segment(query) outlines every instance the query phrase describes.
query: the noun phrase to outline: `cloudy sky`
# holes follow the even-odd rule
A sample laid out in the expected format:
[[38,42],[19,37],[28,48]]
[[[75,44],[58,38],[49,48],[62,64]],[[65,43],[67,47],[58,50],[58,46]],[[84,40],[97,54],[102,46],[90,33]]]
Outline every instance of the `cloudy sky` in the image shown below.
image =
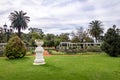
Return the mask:
[[81,26],[82,26],[86,29],[88,28],[89,22],[93,21],[94,20],[98,20],[102,21],[104,26],[103,26],[105,30],[115,24],[120,28],[120,0],[0,0],[0,26],[1,26],[6,23],[8,25],[10,25],[10,22],[8,18],[9,14],[15,10],[18,11],[22,10],[25,12],[27,12],[27,16],[30,16],[30,20],[31,20],[28,25],[30,26],[28,27],[35,27],[43,29],[44,32],[47,33],[51,33],[58,34],[63,33],[70,32],[75,30]]

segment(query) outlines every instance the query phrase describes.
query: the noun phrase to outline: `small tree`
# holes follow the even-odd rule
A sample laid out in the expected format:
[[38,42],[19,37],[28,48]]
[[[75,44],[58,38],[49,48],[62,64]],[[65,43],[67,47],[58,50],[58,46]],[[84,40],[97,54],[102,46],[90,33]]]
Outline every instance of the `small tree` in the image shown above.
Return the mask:
[[109,55],[114,57],[118,57],[116,56],[120,55],[120,36],[116,31],[114,28],[109,28],[107,32],[104,37],[104,41],[101,47],[103,51],[104,51]]
[[9,59],[14,58],[20,58],[25,56],[26,52],[26,48],[22,40],[17,36],[16,36],[12,38],[8,41],[8,42],[5,48],[5,57],[6,55]]

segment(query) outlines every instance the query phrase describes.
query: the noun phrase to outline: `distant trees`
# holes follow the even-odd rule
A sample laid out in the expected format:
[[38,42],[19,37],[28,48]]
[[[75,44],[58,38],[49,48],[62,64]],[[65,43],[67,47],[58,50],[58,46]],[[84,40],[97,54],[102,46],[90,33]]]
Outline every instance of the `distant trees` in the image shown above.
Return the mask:
[[59,44],[60,44],[61,40],[59,36],[57,34],[54,39],[54,44],[55,50]]
[[13,11],[15,12],[11,12],[9,16],[9,20],[11,21],[11,27],[18,30],[18,35],[21,39],[21,29],[25,29],[29,26],[26,24],[30,21],[30,17],[26,16],[27,13],[22,11]]
[[59,35],[59,39],[60,38],[62,42],[66,42],[70,41],[69,37],[69,33],[62,33]]
[[117,30],[115,25],[113,25],[113,28],[109,28],[107,31],[107,32],[104,37],[104,41],[101,47],[103,51],[104,51],[109,55],[114,57],[118,57],[116,56],[120,55],[120,34],[118,32],[118,28]]
[[28,28],[29,32],[27,35],[23,35],[25,36],[27,36],[23,38],[27,40],[28,43],[29,41],[29,46],[31,46],[35,47],[36,46],[35,41],[35,39],[42,39],[43,41],[44,32],[43,34],[42,29],[36,28],[29,27],[31,28]]
[[73,30],[70,35],[71,35],[71,42],[76,43],[76,42],[80,42],[80,41],[75,32]]
[[44,36],[44,42],[45,40],[44,46],[47,47],[53,47],[54,45],[54,39],[55,35],[53,34],[46,34],[48,35]]
[[42,30],[43,29],[35,28],[30,27],[28,30],[31,31],[28,33],[32,34],[36,34],[34,33],[38,34],[41,39],[43,38],[44,34]]
[[37,32],[35,33],[42,34],[43,33],[42,30],[43,29],[35,28],[30,27],[28,30],[31,32],[29,33]]
[[85,38],[87,34],[83,29],[83,27],[79,27],[81,28],[77,28],[76,36],[77,36],[80,42],[84,42],[84,38]]
[[58,46],[60,42],[65,42],[69,41],[69,34],[67,33],[63,33],[59,35],[50,34],[46,34],[43,39],[44,39],[44,46],[47,47],[53,47],[57,48],[57,46]]
[[0,27],[0,43],[3,42],[3,29],[4,28]]
[[93,42],[93,39],[89,37],[88,32],[83,29],[85,28],[82,27],[80,27],[76,29],[76,32],[73,32],[72,30],[71,37],[72,35],[72,40],[70,41],[75,42],[82,42],[80,43],[85,42]]
[[97,20],[90,22],[89,25],[90,23],[89,28],[89,32],[91,36],[95,37],[95,41],[97,42],[97,41],[102,33],[103,33],[103,29],[102,26],[103,26],[101,21]]

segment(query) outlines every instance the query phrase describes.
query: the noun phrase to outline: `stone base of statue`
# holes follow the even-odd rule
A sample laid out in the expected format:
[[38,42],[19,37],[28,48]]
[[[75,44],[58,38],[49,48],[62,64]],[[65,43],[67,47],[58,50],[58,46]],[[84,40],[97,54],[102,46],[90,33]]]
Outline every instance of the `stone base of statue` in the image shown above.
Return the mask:
[[43,47],[40,47],[43,45],[43,41],[35,40],[35,44],[36,43],[38,47],[35,49],[36,55],[33,65],[41,65],[45,64],[45,61],[43,55],[44,50]]

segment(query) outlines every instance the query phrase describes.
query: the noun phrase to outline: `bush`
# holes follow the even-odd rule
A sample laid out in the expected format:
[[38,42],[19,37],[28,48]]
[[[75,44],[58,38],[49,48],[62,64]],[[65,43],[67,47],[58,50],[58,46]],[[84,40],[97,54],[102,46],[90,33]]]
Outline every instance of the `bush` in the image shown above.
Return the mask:
[[4,51],[2,50],[4,50],[1,46],[0,51],[0,57],[3,56]]
[[31,56],[33,54],[30,52],[26,52],[26,56]]
[[66,52],[64,53],[69,54],[77,54],[77,50],[75,49],[68,49],[64,51]]
[[62,55],[67,53],[63,52],[62,52],[54,50],[47,50],[50,54],[55,55]]
[[13,37],[8,41],[8,42],[5,48],[5,57],[6,55],[9,59],[14,58],[20,58],[25,56],[26,52],[26,48],[22,40],[17,36]]
[[119,56],[120,54],[120,36],[116,31],[115,29],[111,28],[110,27],[104,37],[104,41],[101,47],[103,51],[104,51],[109,55],[115,57]]
[[101,48],[99,47],[101,46],[91,46],[87,48],[86,51],[91,52],[102,52]]

